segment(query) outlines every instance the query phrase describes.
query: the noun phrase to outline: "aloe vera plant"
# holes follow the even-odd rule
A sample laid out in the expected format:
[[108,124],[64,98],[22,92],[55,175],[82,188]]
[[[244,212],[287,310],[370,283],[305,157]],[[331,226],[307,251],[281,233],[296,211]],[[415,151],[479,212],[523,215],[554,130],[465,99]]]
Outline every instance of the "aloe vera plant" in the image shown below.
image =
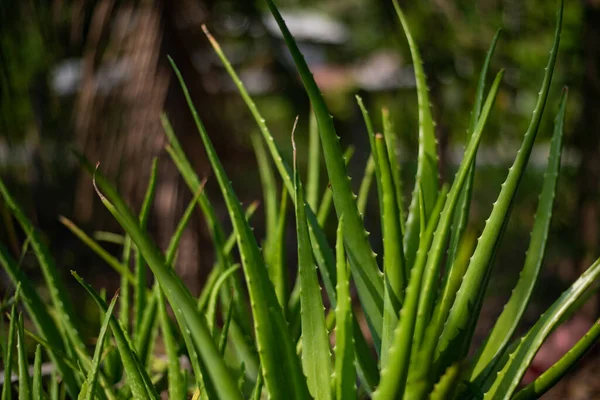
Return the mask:
[[[480,75],[463,159],[452,182],[439,184],[434,128],[422,58],[401,8],[393,2],[413,60],[419,106],[418,165],[407,214],[391,116],[393,109],[382,110],[383,133],[377,133],[366,105],[358,97],[371,149],[357,199],[352,191],[346,167],[351,151],[342,149],[323,96],[273,0],[266,0],[287,44],[312,105],[308,173],[304,181],[297,166],[295,143],[293,160],[285,160],[262,115],[215,38],[204,28],[208,39],[256,121],[259,133],[252,136],[264,193],[266,237],[259,242],[253,233],[250,219],[257,204],[244,210],[196,110],[175,60],[170,60],[189,106],[226,205],[233,230],[229,235],[212,207],[218,199],[209,199],[164,114],[162,120],[168,140],[167,151],[194,195],[164,253],[160,251],[145,229],[154,194],[157,165],[155,161],[141,213],[136,216],[109,182],[83,156],[79,156],[103,204],[123,228],[123,233],[92,236],[63,216],[60,221],[104,262],[122,276],[118,316],[116,295],[108,306],[103,296],[73,273],[100,311],[102,323],[93,354],[88,352],[66,287],[42,237],[1,180],[0,195],[27,236],[38,259],[52,301],[46,302],[4,245],[0,244],[0,262],[17,289],[13,301],[22,303],[35,332],[30,332],[12,306],[8,335],[2,343],[5,381],[1,399],[10,399],[14,388],[21,398],[57,398],[61,390],[74,399],[157,399],[164,390],[171,398],[218,399],[353,399],[527,399],[541,396],[566,374],[600,336],[599,322],[556,364],[525,388],[518,386],[544,340],[582,301],[600,276],[600,259],[590,266],[521,337],[516,334],[543,264],[558,181],[568,92],[564,89],[555,120],[548,162],[525,263],[511,296],[484,343],[469,356],[472,339],[500,243],[545,110],[560,42],[563,1],[558,1],[555,36],[531,123],[478,241],[466,230],[478,148],[502,82],[502,70],[487,88],[490,64],[500,33],[494,37]],[[181,236],[196,206],[204,213],[215,248],[215,265],[200,295],[194,299],[173,269]],[[378,264],[362,218],[373,181],[376,185],[381,216],[383,262]],[[289,282],[284,247],[288,202],[294,210],[298,258],[296,282]],[[326,237],[325,226],[332,206],[338,219],[335,245]],[[25,335],[37,342],[32,378],[28,373]],[[104,249],[101,237],[123,245],[123,257],[119,260]],[[43,352],[53,363],[55,372],[49,380],[41,376]],[[331,188],[318,185],[322,157]],[[154,345],[159,334],[164,344],[165,363]],[[358,304],[351,303],[351,282],[357,288]],[[154,277],[153,288],[146,287],[147,266]],[[190,359],[190,372],[180,365],[180,355]],[[18,373],[18,383],[13,389],[9,383],[13,371]],[[134,314],[128,313],[132,293]],[[136,268],[129,268],[131,253]],[[369,330],[360,329],[363,318]],[[232,251],[237,246],[239,261]]]

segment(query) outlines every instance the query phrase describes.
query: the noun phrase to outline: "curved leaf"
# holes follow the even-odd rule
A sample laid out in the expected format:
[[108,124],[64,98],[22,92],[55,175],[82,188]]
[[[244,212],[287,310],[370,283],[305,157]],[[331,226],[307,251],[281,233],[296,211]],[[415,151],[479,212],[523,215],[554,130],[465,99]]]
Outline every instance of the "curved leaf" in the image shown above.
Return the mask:
[[475,356],[469,380],[474,380],[497,355],[503,352],[514,333],[524,313],[536,283],[544,256],[552,214],[560,165],[563,136],[564,121],[566,109],[567,93],[565,89],[561,101],[560,110],[556,118],[556,123],[551,145],[547,168],[537,210],[526,259],[518,281],[509,300],[501,313],[488,337]]
[[337,400],[356,399],[356,370],[354,364],[355,357],[353,341],[353,328],[352,309],[349,284],[350,277],[347,271],[347,263],[344,250],[343,231],[343,215],[339,221],[339,225],[337,230],[336,253],[336,264],[338,280],[337,285],[337,305],[335,311],[336,322],[335,329],[335,374],[333,378],[336,398]]
[[297,355],[284,319],[282,308],[279,304],[256,240],[245,218],[243,210],[238,200],[219,160],[209,137],[197,114],[182,76],[171,58],[170,60],[183,91],[205,147],[206,152],[225,199],[232,223],[236,232],[238,243],[250,296],[254,319],[255,330],[258,350],[266,386],[270,396],[276,398],[287,396],[294,398],[304,398],[308,395],[308,391]]
[[345,232],[344,236],[347,246],[348,254],[359,296],[375,340],[381,337],[383,306],[382,294],[383,290],[382,274],[378,267],[360,216],[357,207],[355,197],[352,192],[342,152],[332,119],[321,93],[306,63],[284,21],[272,0],[267,0],[267,4],[279,27],[297,68],[311,102],[318,122],[321,141],[325,162],[332,187],[334,206],[338,215],[345,215]]
[[[127,382],[132,394],[135,399],[158,399],[159,397],[150,381],[145,369],[138,359],[128,334],[124,331],[118,320],[111,314],[109,314],[110,326],[127,375]],[[90,295],[99,307],[104,313],[108,313],[108,307],[104,301],[76,272],[72,271],[72,274]]]
[[374,137],[374,149],[376,153],[377,165],[379,165],[380,190],[382,209],[382,222],[384,257],[384,307],[381,358],[381,367],[385,368],[387,361],[388,351],[393,337],[393,333],[398,323],[398,316],[404,300],[404,290],[406,285],[405,274],[404,256],[402,246],[402,236],[399,213],[397,207],[396,192],[384,137],[380,133]]
[[[421,284],[428,251],[433,238],[433,233],[438,223],[445,198],[445,188],[443,188],[428,222],[420,241],[420,245],[415,264],[411,271],[410,279],[406,291],[405,300],[400,313],[398,324],[394,333],[393,341],[389,351],[387,366],[381,372],[381,380],[379,386],[373,395],[373,400],[379,400],[401,398],[404,392],[413,345],[414,332],[421,289]],[[421,210],[426,206],[421,202]]]
[[303,187],[301,183],[297,166],[295,145],[293,142],[294,150],[294,173],[296,225],[298,252],[298,278],[300,282],[301,321],[302,327],[302,364],[310,393],[316,400],[326,400],[331,398],[330,378],[331,374],[331,358],[329,344],[329,336],[326,328],[323,302],[316,269],[312,257],[311,246],[305,210],[307,206],[305,200]]
[[412,58],[416,81],[417,89],[419,117],[419,143],[417,172],[406,224],[406,231],[404,237],[404,251],[408,268],[412,266],[415,261],[417,251],[419,247],[419,234],[420,228],[419,215],[418,184],[422,185],[422,191],[425,202],[425,214],[429,216],[434,206],[438,192],[438,160],[436,147],[435,126],[432,116],[426,78],[418,48],[413,38],[404,15],[396,0],[394,0],[394,6],[408,42]]
[[92,363],[92,368],[89,370],[86,382],[86,391],[85,400],[93,400],[96,395],[96,386],[100,369],[100,365],[106,336],[109,324],[118,296],[117,293],[113,298],[105,314],[97,340]]
[[[513,164],[504,183],[483,231],[451,310],[446,324],[439,341],[438,352],[438,371],[444,369],[453,362],[456,357],[460,358],[466,353],[480,312],[482,299],[488,282],[494,256],[512,209],[513,200],[531,153],[545,106],[556,60],[562,24],[563,6],[563,0],[559,0],[555,36],[544,78],[542,85],[529,127]],[[460,335],[460,342],[449,347]]]
[[595,283],[600,275],[600,258],[574,282],[552,305],[540,318],[521,340],[518,346],[509,356],[507,362],[495,378],[492,387],[485,393],[484,400],[509,399],[517,388],[534,357],[545,340],[561,321],[563,316],[570,310],[570,306],[577,301],[579,297],[583,295],[590,286]]
[[538,399],[549,390],[573,368],[574,366],[598,340],[600,337],[600,320],[597,320],[589,331],[558,361],[535,380],[517,393],[513,398],[515,400]]

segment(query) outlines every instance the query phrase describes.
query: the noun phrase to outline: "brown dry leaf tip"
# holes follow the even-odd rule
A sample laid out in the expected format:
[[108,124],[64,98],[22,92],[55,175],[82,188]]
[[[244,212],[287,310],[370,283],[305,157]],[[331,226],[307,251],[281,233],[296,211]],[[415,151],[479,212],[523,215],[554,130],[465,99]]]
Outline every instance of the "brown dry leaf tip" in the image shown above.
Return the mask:
[[101,199],[102,200],[106,200],[106,197],[102,194],[97,186],[96,181],[96,173],[99,167],[100,163],[100,161],[98,161],[95,168],[92,179],[93,185],[96,192]]
[[375,135],[375,139],[379,139],[379,140],[383,139],[383,135],[380,133],[376,133]]
[[113,297],[113,299],[118,298],[120,294],[120,288],[117,288],[117,289],[114,294]]
[[296,160],[297,152],[295,141],[295,133],[297,125],[299,118],[299,116],[297,115],[294,122],[291,134],[291,138],[293,150],[293,157],[294,165],[296,164]]

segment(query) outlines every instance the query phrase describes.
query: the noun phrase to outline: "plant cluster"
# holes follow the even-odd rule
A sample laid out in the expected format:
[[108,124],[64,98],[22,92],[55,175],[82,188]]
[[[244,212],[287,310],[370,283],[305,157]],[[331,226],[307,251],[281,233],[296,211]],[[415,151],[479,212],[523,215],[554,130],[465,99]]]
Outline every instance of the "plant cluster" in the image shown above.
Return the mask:
[[[600,272],[598,260],[521,336],[515,334],[536,283],[544,256],[559,173],[567,92],[563,92],[552,138],[550,154],[525,262],[514,290],[486,340],[471,357],[469,351],[497,251],[544,112],[559,46],[563,0],[559,1],[555,36],[531,123],[477,243],[466,234],[477,150],[504,74],[501,70],[484,96],[489,65],[499,34],[494,38],[480,75],[464,157],[452,184],[439,186],[434,128],[421,59],[401,9],[394,3],[409,44],[415,71],[420,116],[418,166],[409,207],[405,211],[399,161],[396,156],[396,137],[388,110],[382,110],[382,134],[375,132],[370,115],[359,97],[358,102],[365,120],[372,153],[357,197],[353,194],[345,163],[350,155],[343,152],[329,111],[300,51],[272,0],[266,1],[282,32],[312,104],[308,174],[304,186],[297,167],[295,148],[291,167],[284,159],[265,121],[214,37],[204,28],[207,36],[257,123],[260,133],[253,137],[264,194],[267,235],[260,248],[248,220],[256,208],[243,209],[193,105],[183,79],[174,62],[170,60],[188,102],[228,210],[233,231],[228,238],[201,181],[192,168],[165,115],[161,117],[169,143],[166,149],[194,195],[164,253],[145,232],[156,179],[155,162],[141,212],[135,215],[100,171],[81,156],[81,163],[90,171],[98,196],[124,230],[122,260],[110,255],[99,243],[66,218],[60,219],[70,230],[121,275],[121,292],[109,301],[72,272],[102,311],[102,326],[90,356],[72,300],[42,237],[0,180],[0,193],[25,235],[38,260],[51,299],[47,303],[4,246],[0,245],[0,262],[15,285],[8,335],[2,344],[5,369],[2,399],[11,398],[11,369],[16,356],[18,368],[19,399],[41,398],[159,399],[159,393],[167,390],[169,398],[234,399],[249,398],[298,399],[346,399],[370,397],[377,399],[535,399],[551,388],[596,341],[600,332],[599,322],[561,359],[526,388],[518,385],[546,337],[571,315],[592,290]],[[214,244],[216,263],[198,299],[193,297],[172,268],[181,236],[196,206],[204,213]],[[382,268],[373,252],[361,218],[372,181],[376,181],[383,241]],[[288,201],[294,208],[298,255],[297,278],[290,287],[284,240]],[[334,208],[338,224],[335,248],[330,245],[324,232],[325,221]],[[31,380],[24,343],[26,334],[38,342]],[[320,198],[319,176],[321,152],[330,184]],[[42,378],[42,351],[53,364],[53,379]],[[36,331],[26,330],[16,303],[22,304]],[[361,309],[352,306],[350,284],[356,288]],[[146,287],[146,265],[154,275],[154,286]],[[189,358],[191,369],[182,368],[181,356]],[[276,174],[282,183],[282,194],[278,195]],[[360,330],[363,315],[369,332]],[[165,351],[157,351],[156,342],[162,342]],[[235,248],[242,265],[236,263]]]

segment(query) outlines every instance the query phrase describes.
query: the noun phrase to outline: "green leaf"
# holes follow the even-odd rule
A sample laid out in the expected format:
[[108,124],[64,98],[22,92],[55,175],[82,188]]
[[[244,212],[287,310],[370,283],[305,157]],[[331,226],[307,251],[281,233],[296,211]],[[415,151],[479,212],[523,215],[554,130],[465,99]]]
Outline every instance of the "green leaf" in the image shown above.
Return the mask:
[[[441,214],[440,222],[435,231],[432,244],[427,257],[418,309],[415,333],[415,344],[419,350],[424,336],[428,334],[422,353],[415,360],[414,376],[409,376],[409,382],[415,380],[418,386],[428,393],[430,388],[421,384],[428,376],[430,385],[434,384],[429,368],[433,360],[433,356],[437,339],[443,326],[446,309],[442,309],[444,313],[436,315],[439,319],[430,323],[434,306],[437,282],[440,274],[440,268],[450,233],[453,215],[462,189],[474,160],[487,120],[495,101],[504,72],[500,71],[497,75],[486,101],[481,117],[466,150],[461,164],[447,198]],[[431,332],[424,332],[428,326]]]
[[29,374],[28,369],[27,353],[25,348],[23,319],[22,314],[19,314],[17,325],[17,341],[19,386],[19,400],[29,400],[31,397],[31,391]]
[[[320,226],[324,227],[326,223],[332,208],[333,200],[333,193],[330,186],[326,187],[321,200],[318,210],[317,215],[317,219]],[[349,146],[344,153],[344,158],[347,166],[352,158],[354,154],[355,150],[354,146]],[[360,193],[357,200],[357,204],[360,213],[364,212],[364,205],[361,212],[361,198]],[[370,186],[370,181],[367,186],[365,196],[368,195],[368,190]],[[366,197],[364,202],[366,206]],[[361,188],[363,187],[361,184]]]
[[156,317],[157,313],[157,296],[156,292],[151,292],[151,296],[146,302],[145,309],[143,310],[141,322],[137,328],[136,336],[133,339],[138,358],[144,367],[148,366],[155,342],[155,338],[153,338],[153,333],[155,333],[156,325],[158,321]]
[[[195,302],[190,293],[176,274],[166,263],[160,252],[147,234],[139,228],[138,221],[118,195],[115,190],[102,175],[96,172],[94,182],[105,194],[98,192],[103,203],[110,212],[127,232],[138,247],[164,292],[170,304],[175,305],[174,309],[180,314],[178,321],[182,326],[182,330],[187,327],[191,333],[194,344],[204,363],[212,367],[208,370],[211,379],[220,397],[231,399],[240,399],[241,395],[234,381],[220,356],[211,335],[206,326],[203,316],[197,311]],[[93,170],[90,164],[82,160],[87,169]]]
[[[0,245],[0,262],[11,280],[18,287],[26,309],[29,315],[37,329],[41,334],[51,345],[53,349],[58,349],[62,354],[66,353],[65,344],[65,339],[49,312],[45,302],[41,298],[32,282],[26,277],[23,270],[18,266],[16,261],[11,256],[6,248]],[[55,351],[49,350],[48,354],[59,372],[69,392],[76,396],[79,391],[79,384],[74,372],[65,362],[63,357],[59,356]],[[6,382],[11,381],[9,376]]]
[[[127,382],[135,399],[158,399],[159,397],[151,383],[144,367],[140,362],[134,350],[130,339],[126,331],[124,331],[118,320],[110,313],[110,326],[116,343],[127,375]],[[90,295],[104,313],[108,313],[108,308],[102,299],[76,272],[72,271],[72,274],[75,278]]]
[[377,264],[356,205],[355,196],[352,192],[340,144],[331,117],[321,93],[306,63],[284,21],[272,0],[267,0],[267,4],[279,27],[297,68],[310,100],[318,122],[320,136],[324,157],[332,188],[334,206],[339,217],[342,213],[345,217],[344,238],[347,244],[348,256],[361,303],[373,334],[374,340],[378,341],[381,336],[383,309],[383,285],[382,274]]
[[320,164],[320,146],[318,126],[315,114],[311,110],[309,118],[309,130],[308,161],[306,187],[306,194],[307,202],[312,210],[318,210],[317,204],[319,192]]
[[311,246],[305,210],[306,206],[303,187],[301,183],[297,166],[295,143],[293,143],[294,149],[294,166],[295,208],[298,256],[298,272],[300,283],[301,318],[302,326],[302,364],[310,393],[316,400],[325,400],[331,398],[330,378],[331,374],[331,357],[329,345],[329,338],[325,322],[324,309],[316,268],[312,257]]
[[364,214],[366,207],[370,190],[375,172],[375,161],[373,155],[369,155],[361,183],[359,188],[359,192],[357,200],[357,206],[360,213]]
[[115,294],[105,314],[97,340],[92,363],[92,368],[89,370],[86,382],[87,389],[85,393],[85,400],[93,400],[96,396],[96,386],[100,369],[100,364],[102,360],[102,355],[107,332],[111,317],[118,298],[118,294]]
[[[135,251],[135,266],[134,270],[135,274],[134,297],[134,339],[138,336],[146,334],[145,332],[138,334],[141,328],[146,308],[147,300],[146,294],[147,288],[147,276],[145,263],[139,251],[136,246]],[[148,185],[144,198],[139,216],[140,226],[141,230],[146,230],[150,209],[154,198],[156,183],[157,168],[158,162],[154,157]]]
[[258,133],[253,133],[250,136],[255,155],[256,155],[263,194],[266,222],[265,220],[267,242],[266,244],[265,254],[270,257],[270,255],[273,250],[269,241],[275,234],[277,227],[277,187],[271,163],[264,148],[264,145]]
[[122,264],[119,260],[102,248],[94,239],[89,236],[74,223],[69,219],[61,215],[58,220],[89,248],[111,267],[123,277],[130,282],[133,283],[135,280],[134,276],[126,265]]
[[[210,34],[205,26],[203,26],[204,31],[212,46],[234,83],[255,120],[270,152],[271,156],[292,199],[295,195],[292,175],[290,167],[284,160],[268,128],[264,119],[233,68],[215,38]],[[334,256],[326,237],[312,209],[308,207],[307,214],[314,256],[319,267],[328,296],[331,298],[335,297],[335,265]]]
[[[399,321],[394,333],[393,341],[389,350],[387,366],[382,370],[380,384],[373,396],[374,400],[402,398],[404,392],[412,350],[414,332],[421,289],[421,284],[428,251],[433,239],[433,233],[438,223],[446,195],[446,188],[444,187],[431,214],[424,232],[420,241],[420,245],[415,264],[411,271],[410,279],[406,291],[405,300],[399,317]],[[425,204],[421,201],[421,209],[425,209]]]
[[565,89],[561,101],[560,110],[555,121],[555,129],[553,134],[547,168],[537,210],[526,259],[518,281],[509,300],[501,313],[488,337],[475,356],[469,380],[474,380],[495,357],[504,351],[515,331],[525,311],[536,283],[543,260],[549,231],[557,184],[560,165],[567,97],[567,92]]
[[[198,203],[205,218],[207,223],[209,232],[213,241],[218,266],[222,272],[230,266],[231,262],[225,252],[225,234],[222,226],[217,217],[213,206],[204,191],[201,192]],[[182,175],[191,192],[195,194],[200,190],[202,183],[194,171],[181,146],[176,137],[167,117],[163,114],[161,117],[162,124],[170,144],[167,149],[176,166]],[[231,285],[234,289],[234,294],[236,314],[236,320],[245,334],[250,334],[250,319],[245,307],[245,299],[243,295],[242,282],[238,275],[233,275],[231,279]]]
[[597,342],[600,337],[600,320],[597,320],[590,330],[559,360],[534,381],[518,392],[513,398],[514,400],[536,399],[540,398],[567,374],[571,370],[578,361],[582,359],[590,348]]
[[[47,286],[49,290],[50,297],[58,318],[61,322],[60,330],[63,342],[72,344],[66,348],[85,353],[85,347],[78,328],[78,319],[73,309],[73,302],[66,296],[69,292],[60,278],[58,271],[47,247],[44,243],[39,232],[35,229],[33,225],[5,187],[4,183],[0,178],[0,192],[8,208],[18,221],[26,235],[30,238],[32,247],[36,255]],[[64,370],[60,370],[65,380],[69,393],[74,397],[78,392],[78,386],[73,379],[74,377]]]
[[415,179],[415,184],[406,224],[406,229],[404,237],[404,251],[408,268],[414,264],[419,244],[419,236],[420,226],[419,217],[418,184],[422,185],[422,191],[425,202],[425,214],[429,215],[433,209],[438,191],[438,159],[436,149],[436,143],[434,122],[431,113],[430,103],[426,79],[419,50],[413,38],[404,15],[396,0],[394,0],[394,6],[408,42],[412,58],[416,81],[419,113],[419,144],[417,173]]
[[[396,192],[396,197],[402,235],[404,235],[405,229],[404,200],[403,202],[403,187],[400,164],[396,152],[397,146],[396,142],[397,138],[394,131],[389,111],[387,108],[382,108],[382,120],[384,136],[385,137],[388,154],[394,185]],[[408,281],[408,271],[405,267],[406,278]]]
[[203,181],[200,186],[197,192],[194,196],[192,200],[186,208],[177,226],[175,231],[171,237],[165,255],[165,260],[167,265],[172,267],[175,260],[179,243],[186,228],[193,214],[193,212],[204,188],[206,181]]
[[214,285],[212,289],[206,309],[206,314],[207,324],[210,331],[214,333],[214,330],[216,319],[217,298],[220,290],[223,285],[229,277],[232,274],[240,268],[240,264],[236,264],[228,269],[219,276]]
[[350,278],[347,269],[347,263],[345,255],[343,237],[343,216],[340,218],[337,232],[336,253],[336,265],[338,279],[337,284],[337,305],[335,311],[336,320],[335,333],[335,374],[333,378],[335,391],[335,398],[339,400],[352,399],[356,399],[356,370],[354,364],[355,358],[353,341],[353,328],[352,309],[349,284]]
[[[236,239],[235,232],[231,232],[225,243],[224,247],[224,251],[226,255],[230,255],[231,252],[236,244]],[[249,221],[257,210],[259,205],[259,201],[254,201],[246,208],[245,215],[246,219]],[[278,222],[279,225],[279,219]]]
[[184,93],[205,147],[206,152],[212,166],[228,208],[231,220],[237,235],[238,245],[241,256],[249,292],[253,312],[257,345],[266,386],[271,397],[278,398],[284,396],[290,396],[294,398],[306,398],[308,391],[294,347],[281,308],[279,304],[272,284],[269,279],[267,271],[255,238],[246,220],[239,201],[235,195],[233,189],[217,156],[211,141],[206,132],[191,101],[190,95],[181,75],[174,62],[170,60]]
[[[460,241],[467,226],[469,217],[473,183],[475,175],[475,168],[476,162],[474,161],[470,169],[468,177],[461,192],[457,207],[454,216],[447,260],[448,269],[444,276],[444,282],[450,276],[460,243]],[[478,121],[480,117],[484,99],[484,91],[490,63],[500,35],[501,30],[498,30],[493,39],[485,60],[479,77],[470,124],[468,132],[470,140],[477,126]]]
[[182,399],[186,397],[186,389],[184,385],[183,376],[180,366],[178,354],[178,345],[172,332],[164,295],[159,285],[155,285],[154,289],[157,293],[158,305],[158,314],[162,336],[168,361],[168,390],[169,398],[174,399]]
[[32,396],[33,400],[42,400],[44,397],[42,386],[42,360],[41,345],[37,344],[35,353],[33,374],[32,391]]
[[449,367],[440,380],[435,386],[429,398],[432,400],[442,400],[451,399],[456,388],[460,380],[460,364],[456,364],[450,367]]
[[228,334],[231,323],[233,306],[232,308],[232,302],[231,299],[227,308],[226,315],[222,330],[220,335],[218,348],[222,356],[224,356],[226,347]]
[[[563,0],[559,0],[555,36],[544,78],[535,109],[529,126],[520,149],[504,183],[483,231],[451,310],[446,325],[440,338],[438,348],[439,370],[443,369],[457,358],[461,358],[467,351],[481,307],[482,300],[489,279],[493,258],[503,233],[511,211],[515,194],[521,180],[535,140],[545,106],[557,55],[562,23],[562,13]],[[454,343],[460,335],[460,343],[454,344],[449,348],[450,343]]]
[[358,96],[355,96],[363,117],[367,130],[371,152],[374,161],[375,175],[377,182],[377,197],[381,214],[381,221],[382,231],[384,228],[385,220],[383,214],[384,207],[383,202],[384,195],[382,185],[382,181],[381,162],[377,151],[375,137],[375,133],[370,116],[363,102],[362,98]]
[[[16,300],[19,296],[15,295],[15,301],[11,309],[8,336],[5,350],[6,354],[4,358],[4,383],[2,389],[2,400],[10,400],[12,397],[12,382],[13,358],[14,341],[17,317],[16,319]],[[19,293],[19,287],[16,292]]]
[[287,315],[287,309],[289,293],[288,284],[288,267],[285,255],[286,251],[285,235],[286,231],[287,212],[288,196],[285,187],[282,190],[278,217],[277,222],[277,227],[273,241],[272,257],[269,269],[269,274],[274,285],[277,297],[286,315]]
[[405,279],[406,276],[402,243],[402,235],[400,223],[400,217],[397,206],[396,192],[390,165],[386,143],[382,134],[377,134],[374,139],[374,147],[377,161],[375,165],[379,165],[380,190],[382,209],[382,222],[384,257],[384,304],[383,329],[381,353],[381,367],[385,368],[394,331],[398,323],[398,316],[404,300],[404,291],[407,283]]
[[484,399],[509,399],[517,388],[534,357],[545,340],[561,321],[565,313],[569,312],[571,305],[576,302],[579,297],[585,294],[586,290],[595,283],[600,275],[600,258],[574,282],[552,305],[540,318],[521,340],[517,348],[510,354],[507,362],[495,378],[492,386],[485,394]]

